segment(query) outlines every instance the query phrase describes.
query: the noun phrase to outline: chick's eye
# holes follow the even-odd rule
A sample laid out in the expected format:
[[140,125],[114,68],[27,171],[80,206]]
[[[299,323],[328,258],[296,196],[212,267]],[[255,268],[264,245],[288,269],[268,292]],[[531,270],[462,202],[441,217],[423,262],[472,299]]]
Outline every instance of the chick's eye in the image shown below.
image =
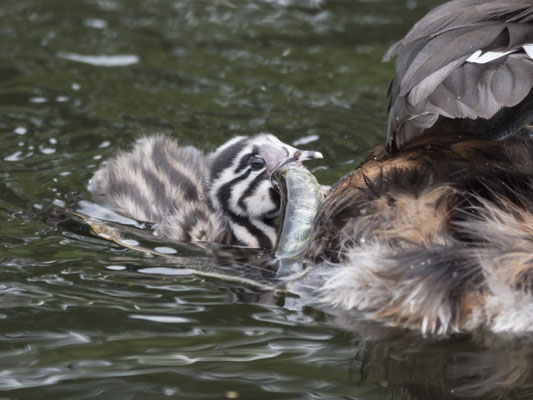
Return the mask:
[[265,167],[265,163],[266,164],[264,159],[258,156],[253,156],[250,160],[250,165],[253,170],[259,170]]

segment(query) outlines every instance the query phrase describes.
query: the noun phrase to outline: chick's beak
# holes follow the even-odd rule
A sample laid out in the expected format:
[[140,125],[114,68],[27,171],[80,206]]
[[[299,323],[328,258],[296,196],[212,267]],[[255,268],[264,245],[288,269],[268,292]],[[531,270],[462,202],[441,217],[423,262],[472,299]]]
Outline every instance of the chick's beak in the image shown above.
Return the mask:
[[260,157],[263,157],[266,162],[266,171],[269,176],[282,166],[290,163],[294,163],[301,166],[304,161],[318,159],[322,159],[323,155],[319,151],[300,150],[288,145],[281,147],[278,145],[265,145],[261,147]]
[[323,155],[319,152],[315,151],[308,151],[296,150],[291,156],[284,158],[280,160],[270,169],[268,171],[270,175],[283,166],[291,163],[295,163],[301,167],[303,161],[318,159],[322,159]]
[[324,158],[322,154],[322,153],[315,151],[308,151],[306,150],[302,151],[298,150],[295,154],[296,158],[297,156],[297,161],[301,162],[309,160],[319,159],[323,159]]

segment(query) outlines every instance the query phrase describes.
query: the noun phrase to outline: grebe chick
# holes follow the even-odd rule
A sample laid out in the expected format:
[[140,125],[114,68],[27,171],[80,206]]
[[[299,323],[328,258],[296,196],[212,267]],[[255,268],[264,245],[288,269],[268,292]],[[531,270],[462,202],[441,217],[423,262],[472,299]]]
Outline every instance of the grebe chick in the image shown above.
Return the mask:
[[279,192],[269,178],[275,170],[286,162],[323,158],[319,152],[301,151],[282,142],[271,134],[261,134],[253,137],[238,136],[232,139],[208,155],[193,146],[180,146],[176,141],[164,136],[147,137],[137,141],[133,149],[110,160],[92,178],[89,188],[98,202],[128,217],[154,224],[154,234],[169,239],[179,241],[210,242],[239,245],[248,247],[270,249],[274,246],[279,222],[280,202]]

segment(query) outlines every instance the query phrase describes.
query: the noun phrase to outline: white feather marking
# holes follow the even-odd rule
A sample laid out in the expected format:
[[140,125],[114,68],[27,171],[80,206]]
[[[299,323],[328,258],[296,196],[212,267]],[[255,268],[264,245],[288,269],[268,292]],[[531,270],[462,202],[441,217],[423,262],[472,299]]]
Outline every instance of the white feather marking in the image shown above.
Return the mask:
[[529,58],[533,59],[533,44],[525,44],[527,45],[523,45],[522,47],[529,57]]
[[505,52],[495,52],[489,51],[482,54],[482,50],[478,50],[472,54],[466,61],[473,63],[484,64],[505,56],[509,54],[517,51],[518,50],[513,50]]
[[495,60],[503,57],[509,54],[520,51],[523,49],[529,57],[529,58],[533,59],[533,44],[526,44],[521,47],[522,48],[510,50],[505,52],[498,52],[490,51],[483,53],[482,49],[476,51],[465,61],[472,63],[484,64]]
[[271,199],[270,194],[270,190],[273,186],[269,180],[265,180],[260,183],[250,195],[244,199],[244,202],[249,215],[255,216],[259,216],[268,214],[274,212],[276,209],[276,205]]
[[[245,146],[239,153],[237,153],[229,165],[219,174],[215,180],[209,183],[208,195],[213,206],[218,209],[222,209],[222,205],[218,203],[217,194],[219,192],[220,188],[234,179],[239,176],[234,172],[238,165],[243,155],[251,151],[249,146]],[[226,143],[215,151],[211,157],[213,159],[221,152],[221,148],[223,149],[228,147],[228,144]],[[232,144],[238,141],[234,139],[229,142],[227,142]],[[243,170],[241,175],[247,172]],[[242,140],[243,136],[237,139]]]
[[231,192],[229,208],[236,214],[242,216],[247,216],[248,210],[243,208],[239,203],[239,200],[243,195],[248,188],[256,174],[252,173],[245,179],[241,181],[236,184],[231,188]]
[[212,157],[216,157],[217,156],[226,149],[245,138],[245,136],[238,136],[226,142],[220,146],[212,153]]
[[238,224],[231,223],[231,229],[233,233],[237,239],[248,247],[255,248],[260,248],[259,243],[257,239],[252,235],[249,232],[246,228]]
[[269,239],[273,245],[275,244],[276,240],[277,233],[277,229],[264,223],[261,219],[257,219],[255,218],[251,220],[251,223],[264,233]]
[[465,61],[468,62],[476,62],[477,58],[478,59],[482,52],[481,50],[477,50]]

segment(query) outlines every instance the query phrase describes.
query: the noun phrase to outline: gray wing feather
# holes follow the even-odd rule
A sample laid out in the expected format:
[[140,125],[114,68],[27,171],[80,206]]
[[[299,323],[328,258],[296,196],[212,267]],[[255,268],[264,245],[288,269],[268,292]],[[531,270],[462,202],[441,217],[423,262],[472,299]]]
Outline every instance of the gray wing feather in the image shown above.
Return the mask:
[[533,85],[533,61],[522,54],[513,54],[508,56],[507,61],[499,66],[492,79],[490,88],[497,102],[509,106],[513,106],[519,103],[521,99],[525,98],[529,91]]
[[[499,119],[505,119],[499,112],[503,108],[514,107],[527,98],[533,86],[533,76],[532,61],[522,49],[522,45],[533,43],[533,2],[529,0],[500,0],[496,1],[474,0],[455,0],[433,10],[414,26],[406,37],[391,47],[385,55],[384,61],[398,54],[395,69],[395,77],[389,89],[389,144],[399,148],[413,138],[429,130],[438,128],[441,122],[446,123],[446,119],[491,119],[497,114]],[[505,56],[484,64],[466,62],[476,50],[489,51],[516,51]],[[471,128],[476,129],[474,124],[464,123]],[[487,124],[478,124],[484,128]]]
[[[504,26],[492,25],[477,29],[473,32],[470,27],[457,29],[453,31],[446,32],[429,41],[427,44],[416,56],[401,80],[401,88],[400,95],[404,96],[416,85],[425,79],[448,65],[453,64],[460,60],[464,61],[476,50],[490,44],[503,29]],[[475,43],[476,47],[472,49],[472,43]],[[446,77],[444,76],[441,81]]]

